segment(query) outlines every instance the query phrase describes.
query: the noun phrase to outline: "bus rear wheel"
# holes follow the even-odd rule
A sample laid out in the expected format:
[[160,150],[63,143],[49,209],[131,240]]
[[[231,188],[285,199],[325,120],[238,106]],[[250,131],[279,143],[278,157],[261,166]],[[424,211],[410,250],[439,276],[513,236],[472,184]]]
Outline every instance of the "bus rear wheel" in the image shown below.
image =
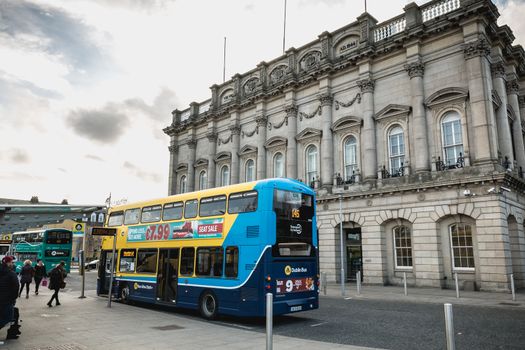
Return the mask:
[[214,293],[210,291],[205,291],[200,299],[199,309],[201,316],[206,319],[211,320],[216,318],[218,314],[218,302],[216,297]]

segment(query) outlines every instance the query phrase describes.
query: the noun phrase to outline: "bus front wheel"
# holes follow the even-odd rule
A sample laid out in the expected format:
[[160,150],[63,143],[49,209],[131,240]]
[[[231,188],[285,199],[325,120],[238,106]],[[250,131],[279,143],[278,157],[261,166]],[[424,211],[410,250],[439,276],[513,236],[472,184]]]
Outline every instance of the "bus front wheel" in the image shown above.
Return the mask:
[[201,316],[209,320],[216,319],[218,312],[218,302],[216,297],[214,293],[210,291],[205,291],[200,299],[200,304],[199,308]]
[[130,290],[129,292],[129,288],[127,285],[122,288],[121,289],[120,295],[121,299],[121,302],[125,304],[129,304],[130,302],[129,298]]

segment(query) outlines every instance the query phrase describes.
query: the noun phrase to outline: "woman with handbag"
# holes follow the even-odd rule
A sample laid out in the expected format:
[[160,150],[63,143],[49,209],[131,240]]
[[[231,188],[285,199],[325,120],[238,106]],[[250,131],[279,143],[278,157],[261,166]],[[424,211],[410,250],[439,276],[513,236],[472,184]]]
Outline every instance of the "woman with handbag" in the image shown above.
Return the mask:
[[56,306],[60,305],[59,301],[58,296],[60,289],[65,288],[64,275],[64,268],[65,262],[62,261],[53,268],[49,274],[50,278],[49,289],[54,290],[54,293],[51,298],[47,304],[50,307],[52,307],[52,302],[55,298],[56,302]]
[[[39,288],[40,284],[43,279],[43,278],[47,277],[47,274],[45,266],[40,258],[37,260],[37,264],[35,267],[35,273],[34,278],[36,286],[35,287],[35,294],[38,295],[39,293]],[[45,286],[44,284],[41,285]]]
[[32,266],[32,264],[31,260],[27,259],[25,261],[20,273],[20,288],[18,296],[21,297],[22,292],[24,288],[25,285],[26,289],[26,299],[30,298],[29,297],[29,291],[30,285],[33,279],[34,273],[35,275],[35,270]]

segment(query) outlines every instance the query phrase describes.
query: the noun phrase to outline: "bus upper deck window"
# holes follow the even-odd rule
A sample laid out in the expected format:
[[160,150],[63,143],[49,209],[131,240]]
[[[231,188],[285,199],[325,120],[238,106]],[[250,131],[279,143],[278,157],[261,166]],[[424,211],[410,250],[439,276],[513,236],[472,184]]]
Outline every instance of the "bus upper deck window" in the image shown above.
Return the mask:
[[145,223],[154,222],[160,221],[161,211],[162,208],[161,205],[156,205],[152,206],[144,207],[142,210],[141,218],[141,222]]
[[173,203],[169,203],[164,205],[163,214],[163,220],[167,221],[172,220],[179,220],[182,218],[183,214],[183,202],[175,202]]
[[124,222],[124,224],[128,225],[131,224],[137,224],[139,221],[140,212],[140,208],[135,208],[133,209],[129,209],[125,211]]
[[187,218],[193,218],[197,216],[198,208],[198,200],[196,199],[192,199],[194,200],[188,200],[185,202],[184,217]]
[[199,211],[199,216],[209,216],[224,215],[226,208],[226,195],[219,195],[219,196],[204,198],[201,199]]
[[257,202],[258,198],[257,191],[247,191],[249,192],[234,193],[229,196],[228,211],[229,214],[233,214],[247,212],[251,212],[257,210]]
[[117,211],[119,212],[112,212],[109,216],[108,222],[108,226],[112,227],[113,226],[119,226],[123,224],[123,220],[124,216],[122,211]]

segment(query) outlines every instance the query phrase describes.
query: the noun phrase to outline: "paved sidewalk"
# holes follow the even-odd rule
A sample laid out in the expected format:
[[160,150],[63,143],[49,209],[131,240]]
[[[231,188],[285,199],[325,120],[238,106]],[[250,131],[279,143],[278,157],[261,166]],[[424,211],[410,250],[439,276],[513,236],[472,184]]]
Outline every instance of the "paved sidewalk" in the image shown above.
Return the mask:
[[[525,291],[520,291],[516,293],[516,300],[512,301],[512,293],[496,292],[460,291],[460,299],[456,298],[456,293],[455,289],[447,289],[407,287],[407,296],[404,295],[404,287],[395,286],[361,285],[361,294],[357,295],[356,283],[345,284],[345,298],[361,299],[366,300],[379,300],[441,304],[448,303],[460,305],[469,305],[495,307],[508,307],[525,309]],[[326,293],[326,297],[342,297],[341,284],[327,284]],[[321,297],[324,297],[324,291],[321,287]]]
[[[264,333],[243,329],[239,326],[218,322],[209,322],[177,312],[166,312],[114,303],[111,309],[107,308],[107,299],[96,297],[95,291],[88,291],[86,299],[78,299],[79,292],[65,292],[60,295],[61,306],[49,308],[45,305],[52,293],[46,289],[39,296],[31,295],[29,299],[20,299],[16,304],[20,308],[22,323],[20,339],[7,341],[0,349],[62,350],[110,349],[114,350],[125,349],[240,349],[265,349],[266,337]],[[273,348],[277,350],[296,349],[310,349],[323,350],[334,349],[363,350],[368,348],[326,343],[274,335],[273,340]],[[0,330],[0,339],[5,339],[6,329]]]

